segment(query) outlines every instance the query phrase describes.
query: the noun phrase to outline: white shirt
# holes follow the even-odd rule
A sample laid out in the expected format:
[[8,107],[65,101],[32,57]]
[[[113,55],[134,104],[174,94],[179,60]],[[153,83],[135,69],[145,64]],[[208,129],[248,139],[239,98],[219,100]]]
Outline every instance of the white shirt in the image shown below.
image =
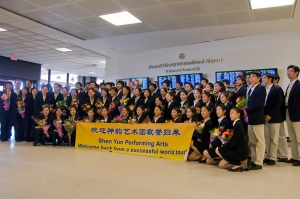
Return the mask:
[[121,93],[122,89],[118,91],[117,96]]
[[[254,90],[259,84],[259,83],[255,85],[250,88],[249,90],[251,90],[249,97],[253,94],[252,93]],[[249,91],[248,90],[248,92],[249,92]]]
[[157,121],[157,120],[162,116],[159,116],[154,118],[155,124]]
[[223,117],[218,119],[218,120],[219,126],[220,124],[225,117],[226,119],[226,116]]
[[168,105],[168,107],[173,103],[171,102],[169,102]]
[[14,93],[18,95],[19,95],[20,91],[21,90],[14,90]]
[[194,101],[194,106],[197,104],[200,99],[197,100],[196,98]]
[[286,95],[285,101],[285,105],[288,106],[288,102],[291,90],[293,86],[297,79],[296,79],[291,82],[290,83],[287,90]]
[[187,100],[179,102],[181,103],[181,107],[183,107],[183,105],[186,101]]
[[238,119],[233,122],[233,127],[236,123],[236,122],[240,120],[241,119]]
[[272,83],[269,87],[266,87],[266,92],[265,105],[266,107],[266,102],[268,98],[268,95],[273,85]]
[[226,107],[229,102],[228,100],[224,105],[225,105]]
[[210,102],[210,100],[207,104],[206,102],[206,106],[209,106]]

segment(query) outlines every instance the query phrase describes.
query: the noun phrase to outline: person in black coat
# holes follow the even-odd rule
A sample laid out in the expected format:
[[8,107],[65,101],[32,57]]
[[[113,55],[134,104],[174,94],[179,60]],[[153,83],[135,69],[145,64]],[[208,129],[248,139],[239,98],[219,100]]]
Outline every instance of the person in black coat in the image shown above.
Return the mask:
[[214,92],[215,104],[214,102],[215,106],[216,106],[220,104],[222,104],[220,97],[221,93],[226,91],[225,88],[224,84],[220,81],[217,81],[214,86]]
[[138,124],[144,123],[148,123],[149,121],[147,120],[150,120],[148,116],[147,117],[147,113],[145,113],[145,109],[143,105],[139,105],[138,107],[137,105],[136,112],[137,112],[136,119],[136,123],[140,123]]
[[95,117],[96,112],[95,108],[90,108],[87,113],[87,116],[82,118],[82,121],[87,122],[93,122],[93,123],[97,121],[99,119]]
[[244,111],[245,115],[248,115],[248,128],[249,142],[251,153],[251,159],[254,163],[250,169],[255,170],[262,169],[265,151],[265,147],[264,126],[265,122],[264,107],[266,95],[266,91],[265,87],[260,85],[260,80],[261,74],[257,72],[251,72],[251,85],[253,85],[249,91],[247,95],[249,96],[246,110]]
[[222,92],[220,96],[221,103],[226,106],[227,110],[226,113],[226,117],[228,121],[232,121],[230,119],[230,112],[231,108],[235,107],[234,106],[230,100],[229,102],[229,98],[231,94],[229,92],[225,91],[226,92]]
[[48,106],[44,106],[42,109],[42,115],[40,115],[36,118],[39,120],[45,120],[46,124],[46,125],[50,125],[48,131],[44,131],[42,127],[35,123],[35,126],[33,130],[33,135],[34,139],[33,146],[37,146],[38,143],[40,143],[43,145],[44,145],[46,141],[51,141],[51,133],[53,126],[52,128],[53,119],[51,118],[50,111],[50,107]]
[[154,116],[152,122],[153,123],[165,123],[165,121],[162,115],[163,111],[162,106],[156,106],[154,109]]
[[60,91],[60,85],[56,83],[53,85],[54,91],[55,92],[51,93],[51,98],[54,100],[53,105],[53,109],[56,109],[56,103],[60,101],[61,101],[65,100],[63,98],[63,96]]
[[186,82],[184,85],[184,90],[186,90],[188,92],[187,97],[188,102],[189,104],[193,104],[194,100],[195,100],[194,95],[192,91],[193,91],[193,86],[190,82]]
[[280,125],[283,121],[281,110],[281,109],[283,102],[284,94],[282,89],[278,86],[273,85],[273,75],[269,74],[264,74],[263,78],[263,82],[266,87],[267,94],[266,99],[264,111],[265,115],[265,118],[266,122],[264,131],[265,131],[266,154],[266,156],[264,162],[268,164],[269,165],[275,165],[277,160],[277,154],[279,137],[280,129]]
[[168,92],[169,91],[165,88],[161,88],[163,89],[160,89],[160,97],[164,100],[162,102],[164,103],[162,103],[165,107],[167,103],[166,96]]
[[[78,96],[77,91],[76,89],[72,89],[70,93],[70,96],[66,102],[67,106],[70,108],[71,106],[75,106],[77,110],[78,110],[80,103]],[[76,104],[78,105],[75,105]]]
[[209,113],[211,114],[210,117],[215,128],[216,127],[218,126],[218,118],[216,114],[216,108],[214,104],[210,101],[211,97],[211,95],[209,93],[205,92],[202,95],[202,99],[203,105],[201,106],[208,106],[210,107],[212,111]]
[[131,97],[131,91],[130,87],[126,86],[124,86],[123,89],[122,94],[123,94],[121,98],[120,97],[120,101],[122,99],[130,99]]
[[43,106],[47,105],[50,106],[50,111],[52,111],[55,102],[53,98],[52,98],[50,93],[49,92],[49,88],[47,86],[43,86],[41,92],[37,94],[35,101],[34,110],[34,116],[36,117],[40,115],[42,110],[43,110]]
[[[62,108],[58,107],[56,109],[56,116],[53,117],[52,130],[50,134],[51,134],[52,146],[54,146],[61,145],[64,141],[64,143],[68,143],[69,140],[68,135],[66,131],[63,127],[63,126],[65,119],[64,117],[63,119],[63,112]],[[60,127],[56,126],[54,126],[58,124],[60,124]],[[57,139],[57,144],[56,142]]]
[[188,101],[187,100],[187,95],[188,95],[187,91],[184,90],[180,92],[180,102],[179,107],[181,111],[181,120],[184,121],[187,119],[186,116],[186,110],[189,106],[190,108],[190,105]]
[[173,121],[175,123],[182,123],[181,116],[181,112],[179,108],[177,107],[173,107],[175,108],[172,108],[171,112],[172,120],[170,121]]
[[[110,94],[111,96],[111,101],[112,101],[109,107],[109,111],[112,118],[114,118],[120,115],[119,109],[118,108],[120,105],[120,101],[121,99],[117,97],[117,92],[118,92],[117,88],[113,87],[111,90]],[[113,105],[114,107],[111,106]]]
[[240,76],[236,77],[236,79],[237,91],[233,93],[231,101],[235,107],[237,103],[237,101],[236,103],[237,98],[242,97],[246,97],[247,93],[247,87],[245,85],[246,80],[244,76]]
[[145,89],[144,92],[144,103],[145,111],[150,119],[152,120],[153,119],[154,109],[154,103],[151,98],[150,95],[151,92],[150,89]]
[[[0,101],[0,112],[1,132],[1,141],[8,141],[9,138],[10,140],[11,134],[11,123],[17,115],[18,114],[16,100],[17,102],[17,95],[14,93],[13,88],[13,84],[10,82],[6,82],[4,85],[4,91],[0,93],[1,96]],[[8,95],[9,100],[9,104],[7,107],[4,103],[2,96],[4,97],[4,95]]]
[[216,147],[216,153],[220,157],[224,159],[219,163],[219,167],[223,169],[228,169],[228,171],[233,171],[231,172],[248,170],[248,158],[249,150],[248,145],[246,139],[246,134],[244,130],[243,125],[240,121],[240,111],[237,107],[233,107],[230,114],[232,120],[234,120],[233,126],[233,130],[231,139],[220,147]]
[[123,94],[123,88],[125,85],[126,84],[122,81],[120,79],[117,83],[117,87],[118,91],[117,94],[118,98],[122,98]]
[[203,91],[210,94],[210,100],[215,106],[216,100],[214,93],[213,95],[214,91],[214,84],[212,83],[208,83],[205,88],[205,91]]
[[98,99],[95,96],[95,92],[91,87],[88,91],[88,97],[84,100],[86,101],[81,102],[80,106],[81,108],[81,113],[80,115],[82,118],[87,116],[87,112],[82,110],[82,107],[86,105],[90,105],[91,106],[90,108],[95,110],[96,108],[96,103]]
[[172,118],[172,114],[171,116],[172,109],[179,106],[177,102],[175,101],[173,100],[175,100],[175,96],[173,92],[168,92],[166,96],[167,104],[166,103],[164,112],[164,118],[167,120],[171,120]]
[[109,92],[107,88],[103,88],[101,93],[101,97],[100,99],[104,105],[104,107],[109,108],[110,103],[112,102],[110,96],[109,97]]
[[184,91],[182,89],[183,83],[181,82],[177,82],[176,84],[175,97],[176,101],[180,103],[182,99],[181,98],[181,91]]
[[133,105],[135,107],[133,113],[134,111],[135,116],[137,114],[136,112],[136,108],[139,106],[143,106],[144,104],[144,98],[141,96],[142,92],[141,88],[137,88],[134,90],[135,94],[134,92],[134,97],[130,98],[128,102],[128,106]]
[[99,118],[97,119],[104,123],[111,123],[112,120],[109,114],[109,111],[107,107],[103,107],[101,111],[101,114]]
[[[69,116],[72,121],[77,122],[81,121],[81,119],[79,115],[77,114],[77,110],[76,106],[71,106],[70,109],[70,114]],[[75,146],[76,140],[76,127],[71,135],[71,146]]]
[[295,166],[300,166],[300,149],[299,145],[300,141],[300,107],[300,81],[298,80],[299,72],[299,67],[297,66],[291,65],[287,67],[287,75],[290,81],[290,83],[286,90],[285,98],[286,116],[286,121],[288,129],[288,132],[290,140],[292,158],[289,160],[285,162],[287,163],[292,163],[294,167]]
[[203,106],[201,110],[202,118],[203,116],[204,120],[203,122],[200,122],[203,127],[202,131],[197,130],[195,131],[192,139],[191,146],[192,152],[189,154],[188,159],[189,160],[194,161],[198,161],[198,160],[202,161],[206,161],[206,159],[203,155],[203,152],[208,149],[209,145],[210,137],[210,130],[214,129],[213,128],[213,124],[210,118],[211,108],[208,106]]

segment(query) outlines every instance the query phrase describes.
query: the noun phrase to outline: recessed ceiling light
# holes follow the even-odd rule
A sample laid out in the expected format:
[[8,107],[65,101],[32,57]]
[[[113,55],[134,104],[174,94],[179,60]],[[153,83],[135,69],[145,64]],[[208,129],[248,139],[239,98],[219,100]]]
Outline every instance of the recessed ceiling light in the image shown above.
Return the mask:
[[295,0],[250,0],[252,10],[253,9],[258,9],[274,7],[285,6],[289,5],[293,5],[295,2]]
[[128,12],[126,11],[122,12],[116,13],[105,15],[98,16],[101,18],[116,26],[119,26],[131,24],[141,23],[143,22]]
[[110,51],[114,51],[116,49],[112,48],[109,48],[106,50]]
[[56,50],[63,52],[69,52],[73,51],[73,50],[66,48],[56,48]]
[[98,73],[92,72],[88,72],[91,74],[96,74]]
[[100,61],[100,63],[105,64],[107,62],[105,61]]
[[1,28],[0,27],[0,32],[8,31],[8,30]]

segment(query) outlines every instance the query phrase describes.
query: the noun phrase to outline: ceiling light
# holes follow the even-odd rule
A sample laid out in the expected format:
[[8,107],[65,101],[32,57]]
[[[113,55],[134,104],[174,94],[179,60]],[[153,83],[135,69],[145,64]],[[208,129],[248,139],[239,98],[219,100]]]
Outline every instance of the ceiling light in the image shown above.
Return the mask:
[[109,48],[106,50],[110,51],[114,51],[116,49],[112,48]]
[[126,25],[131,24],[142,23],[142,21],[141,21],[137,18],[128,12],[126,11],[117,13],[111,14],[98,16],[101,18],[116,26]]
[[105,64],[107,62],[105,61],[100,61],[100,63]]
[[293,5],[295,2],[295,0],[250,0],[252,10],[253,9],[258,9],[274,7],[285,6],[289,5]]
[[98,73],[92,72],[88,72],[91,74],[96,74]]
[[73,50],[66,48],[56,48],[56,50],[63,52],[69,52],[73,51]]
[[1,28],[0,27],[0,32],[8,31],[8,30]]

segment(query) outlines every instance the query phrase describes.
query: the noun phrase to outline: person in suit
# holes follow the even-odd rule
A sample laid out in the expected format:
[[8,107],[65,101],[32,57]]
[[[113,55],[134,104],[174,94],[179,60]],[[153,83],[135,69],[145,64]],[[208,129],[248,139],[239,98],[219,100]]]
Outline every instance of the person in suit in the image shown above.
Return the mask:
[[195,131],[192,139],[191,146],[192,152],[189,154],[188,159],[188,160],[193,161],[197,161],[201,160],[202,161],[206,161],[206,159],[203,155],[203,152],[208,149],[209,145],[210,137],[210,133],[209,131],[213,129],[213,123],[211,122],[210,115],[212,110],[211,109],[209,106],[203,106],[201,109],[201,113],[204,120],[205,121],[201,122],[201,125],[205,125],[204,126],[201,133],[199,130],[197,130]]
[[165,123],[165,121],[162,115],[163,111],[162,106],[155,106],[154,111],[154,116],[152,122],[153,123]]
[[72,89],[70,93],[70,97],[67,99],[66,103],[69,108],[75,104],[77,104],[77,106],[75,106],[77,109],[78,111],[78,107],[80,103],[78,96],[77,91],[76,89]]
[[[201,80],[201,84],[203,87],[203,89],[205,89],[209,81],[207,80],[209,79],[204,78]],[[202,91],[203,93],[203,90]]]
[[[80,108],[81,107],[85,104],[86,104],[90,105],[92,109],[96,109],[96,106],[95,106],[98,99],[95,97],[95,93],[94,89],[90,88],[88,91],[88,98],[85,99],[85,101],[81,102]],[[81,116],[86,116],[87,114],[86,112],[82,112],[83,115]]]
[[88,96],[87,92],[88,92],[89,87],[90,83],[88,82],[86,82],[85,85],[85,89],[79,93],[78,94],[78,98],[80,102],[81,102],[85,101]]
[[250,169],[253,170],[257,170],[262,169],[264,156],[265,152],[265,141],[264,128],[265,120],[264,107],[266,95],[266,90],[260,83],[261,74],[255,71],[251,73],[251,83],[252,87],[248,93],[248,100],[247,107],[244,111],[246,117],[248,114],[248,130],[249,142],[251,153],[251,159],[253,162]]
[[300,166],[300,113],[299,115],[300,109],[300,103],[299,105],[300,97],[300,83],[298,79],[299,73],[299,67],[294,65],[291,65],[287,67],[287,75],[290,81],[290,83],[287,89],[286,90],[285,98],[286,114],[286,122],[287,124],[290,141],[291,150],[292,158],[284,162],[288,163],[292,163],[295,166]]
[[[278,160],[276,161],[280,162],[284,162],[288,160],[288,151],[286,133],[284,124],[284,120],[282,123],[280,123],[279,137],[278,146],[277,156]],[[285,102],[284,104],[285,99],[283,95],[283,101],[281,109],[282,119],[286,118],[286,113]],[[279,86],[280,77],[278,74],[274,74],[276,75],[273,75],[274,80],[273,83],[274,85]]]
[[34,109],[34,116],[36,117],[41,114],[42,110],[43,110],[43,106],[48,105],[48,107],[49,105],[51,112],[54,106],[55,101],[52,97],[49,91],[49,87],[45,85],[44,87],[43,85],[41,92],[36,95]]
[[117,83],[117,87],[118,91],[117,96],[120,98],[122,98],[123,94],[123,88],[125,85],[123,84],[126,84],[122,81],[120,79]]
[[149,85],[149,88],[151,92],[151,97],[154,102],[156,98],[156,97],[160,96],[160,90],[158,89],[156,84],[152,83]]
[[175,94],[175,98],[177,102],[181,102],[181,97],[180,96],[182,89],[183,83],[181,82],[177,82],[176,85]]
[[[34,109],[34,98],[32,94],[28,93],[26,97],[24,98],[22,95],[22,99],[25,103],[26,104],[25,111],[24,129],[25,133],[25,140],[26,142],[30,142],[32,139],[30,134],[32,129],[33,123],[33,118],[32,120]],[[34,88],[31,89],[34,91]],[[22,92],[23,94],[23,91]]]
[[123,123],[128,123],[128,122],[131,118],[131,112],[129,108],[127,107],[129,106],[125,106],[123,107],[122,108],[122,115],[121,120],[122,118]]
[[151,120],[153,119],[154,109],[154,102],[152,100],[150,94],[151,96],[151,92],[150,89],[145,89],[144,92],[144,103],[145,111],[148,116]]
[[61,100],[67,102],[67,101],[69,98],[69,89],[67,87],[63,87],[62,90],[62,94],[63,98],[62,99],[64,100]]
[[215,97],[213,93],[214,89],[214,84],[212,83],[208,83],[205,88],[205,92],[210,94],[210,100],[213,104],[217,103],[215,101]]
[[[64,143],[68,143],[69,140],[68,135],[66,131],[63,127],[64,122],[65,120],[63,117],[63,111],[61,107],[57,107],[55,112],[56,114],[53,118],[52,128],[51,128],[52,130],[50,134],[51,136],[50,135],[52,142],[52,146],[54,146],[61,145],[64,141]],[[61,127],[61,129],[56,127],[55,124],[56,123],[60,123]],[[56,142],[57,139],[57,144]]]
[[202,95],[202,102],[203,102],[202,106],[208,106],[210,107],[212,111],[209,113],[211,114],[210,117],[212,122],[215,128],[216,127],[218,126],[218,119],[216,113],[216,108],[214,104],[210,101],[211,97],[211,94],[206,92],[205,91]]
[[76,82],[75,85],[75,91],[76,89],[78,96],[82,91],[82,83],[80,82]]
[[180,100],[181,98],[180,102],[179,107],[181,111],[182,115],[181,113],[181,120],[184,121],[187,119],[186,116],[186,109],[191,106],[188,104],[187,97],[188,94],[187,91],[184,90],[180,92]]
[[163,105],[166,105],[167,103],[166,96],[168,92],[169,91],[165,88],[161,88],[163,89],[160,89],[160,96],[163,100]]
[[49,127],[48,131],[44,132],[42,127],[35,123],[35,126],[33,132],[34,139],[33,146],[37,146],[38,143],[42,143],[40,144],[42,145],[46,144],[44,143],[51,140],[50,138],[51,134],[50,134],[52,130],[51,125],[52,127],[53,120],[51,117],[50,112],[51,114],[50,107],[48,106],[44,106],[42,109],[42,115],[37,116],[37,119],[41,120],[45,120],[46,124],[46,125],[50,125],[50,129]]
[[264,161],[268,165],[276,165],[279,136],[280,126],[280,125],[283,121],[281,110],[282,105],[284,96],[283,90],[279,87],[273,84],[273,75],[267,73],[263,75],[263,82],[265,86],[266,90],[266,96],[264,112],[265,114],[265,121],[266,121],[264,130],[265,134],[266,151],[266,155]]
[[87,116],[82,118],[84,122],[91,122],[95,123],[96,122],[98,118],[95,117],[96,111],[97,110],[93,107],[92,107],[88,110],[87,115]]
[[115,87],[111,89],[110,93],[111,97],[111,102],[112,100],[111,105],[112,103],[114,104],[114,108],[110,107],[109,106],[109,111],[112,118],[114,118],[120,115],[119,109],[118,108],[120,105],[120,100],[121,100],[117,95],[118,90],[117,89],[116,87]]
[[54,92],[52,93],[51,94],[52,99],[54,99],[53,108],[54,109],[56,109],[56,103],[59,101],[63,101],[63,96],[60,91],[60,85],[57,83],[55,83],[53,87],[54,88]]
[[172,119],[172,115],[171,114],[172,110],[174,107],[178,107],[178,103],[175,100],[175,96],[173,92],[168,92],[166,96],[167,104],[166,103],[165,108],[164,112],[165,110],[164,116],[166,120],[170,120]]
[[145,114],[145,109],[143,105],[139,105],[138,107],[137,105],[136,112],[137,112],[136,117],[136,123],[140,123],[138,124],[144,123],[148,123],[149,117],[148,117],[146,112]]
[[236,103],[237,98],[242,97],[246,97],[247,93],[247,89],[245,85],[246,80],[244,76],[237,76],[236,79],[235,83],[236,85],[236,91],[237,92],[233,93],[232,99],[232,103],[235,107],[237,103],[237,101]]
[[131,91],[130,87],[126,86],[124,86],[123,89],[122,94],[123,92],[122,98],[119,99],[130,99],[131,97]]
[[182,121],[180,117],[181,116],[181,112],[179,108],[177,107],[173,107],[171,111],[171,115],[172,119],[171,121],[173,121],[175,123],[182,123]]
[[203,102],[202,101],[202,90],[198,88],[194,90],[194,99],[195,99],[192,104],[190,104],[188,105],[195,106],[201,108]]
[[[12,122],[18,113],[17,110],[16,100],[17,102],[17,96],[15,92],[14,91],[12,82],[6,82],[3,87],[4,87],[4,91],[0,94],[1,95],[0,102],[0,112],[1,132],[1,140],[2,142],[7,141],[10,139],[11,135],[11,120]],[[1,97],[5,95],[9,96],[8,97],[9,104],[8,106],[4,104],[3,98]]]
[[215,106],[217,106],[217,105],[222,103],[220,99],[220,96],[222,92],[225,92],[225,87],[223,83],[221,81],[217,81],[214,86],[214,94],[215,102]]
[[112,102],[109,96],[109,92],[107,88],[103,88],[102,90],[100,99],[103,103],[104,107],[108,108],[111,102]]
[[27,79],[25,83],[25,87],[27,87],[29,91],[30,94],[32,90],[33,81],[29,79]]
[[195,100],[194,95],[192,91],[193,91],[193,86],[190,82],[186,82],[184,85],[184,91],[185,89],[188,93],[187,98],[189,104],[193,104],[194,100]]
[[16,81],[15,79],[14,93],[18,96],[22,94],[21,85],[22,84],[21,80],[17,79]]
[[184,123],[189,123],[193,122],[197,123],[198,122],[196,114],[196,110],[194,108],[188,107],[190,108],[187,108],[186,112],[185,116],[186,114],[186,121],[185,119]]
[[241,172],[245,170],[248,171],[248,157],[249,151],[246,139],[246,134],[244,130],[243,124],[240,121],[240,111],[237,107],[233,107],[230,112],[230,116],[233,121],[233,134],[230,140],[221,146],[216,148],[216,154],[223,159],[221,161],[218,166],[223,169],[227,169],[232,172],[241,171]]
[[234,107],[233,103],[232,105],[232,102],[229,101],[230,93],[226,91],[224,92],[222,92],[220,96],[221,103],[226,106],[227,110],[226,113],[226,117],[228,121],[232,121],[230,119],[230,111],[232,107]]
[[143,106],[144,104],[144,98],[140,95],[142,95],[142,91],[141,88],[136,88],[134,91],[135,95],[134,93],[134,97],[129,100],[128,105],[128,106],[133,105],[134,105],[135,109],[134,112],[136,115],[136,108],[141,105]]
[[225,91],[230,92],[229,89],[230,83],[228,79],[224,79],[223,81],[222,79],[223,86],[224,84]]
[[101,120],[105,123],[111,123],[111,117],[109,115],[109,111],[107,107],[103,107],[101,111],[101,117],[100,115],[99,120]]
[[[79,115],[77,113],[77,107],[75,106],[71,106],[70,109],[70,113],[69,117],[73,120],[72,121],[76,122],[81,121],[81,119]],[[70,134],[68,134],[68,137],[72,136],[71,137],[71,146],[75,146],[76,140],[76,127],[70,136]]]

